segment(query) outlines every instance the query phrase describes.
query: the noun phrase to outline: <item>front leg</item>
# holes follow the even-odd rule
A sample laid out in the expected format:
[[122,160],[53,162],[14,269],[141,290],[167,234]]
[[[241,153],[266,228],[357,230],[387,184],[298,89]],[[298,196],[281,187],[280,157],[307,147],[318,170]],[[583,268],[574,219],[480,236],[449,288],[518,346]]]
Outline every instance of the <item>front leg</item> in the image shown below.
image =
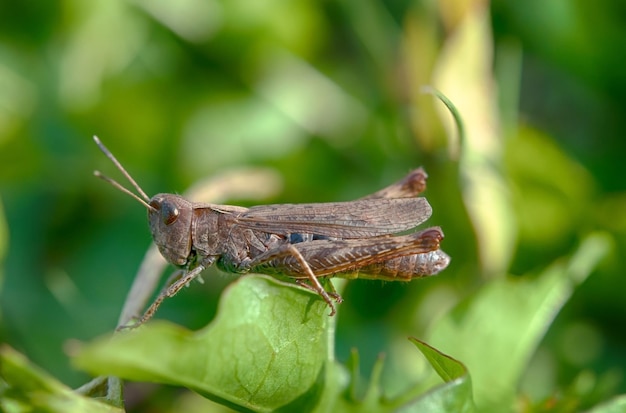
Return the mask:
[[333,286],[333,291],[328,292],[324,289],[316,275],[313,272],[310,266],[296,247],[291,244],[286,244],[268,251],[246,262],[243,269],[251,271],[256,267],[280,258],[288,257],[292,257],[296,259],[307,278],[310,284],[305,283],[303,279],[296,279],[297,284],[321,296],[331,309],[329,316],[336,314],[336,309],[331,297],[340,304],[344,299],[335,291]]
[[175,276],[179,273],[178,271],[169,279],[163,289],[151,305],[147,309],[139,320],[133,324],[121,326],[117,328],[118,331],[126,329],[133,329],[143,324],[152,318],[163,301],[167,298],[172,297],[178,293],[183,287],[196,278],[209,266],[214,262],[214,258],[210,258],[199,264],[190,271],[185,271],[180,278],[174,281]]

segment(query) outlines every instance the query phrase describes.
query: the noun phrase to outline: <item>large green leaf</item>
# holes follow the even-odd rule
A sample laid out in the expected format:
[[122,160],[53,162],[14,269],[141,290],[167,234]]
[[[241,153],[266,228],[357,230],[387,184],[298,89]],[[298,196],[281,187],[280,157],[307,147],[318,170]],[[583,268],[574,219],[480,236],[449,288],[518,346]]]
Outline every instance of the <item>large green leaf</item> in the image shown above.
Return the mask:
[[195,333],[169,323],[155,321],[139,329],[100,340],[85,347],[75,360],[76,365],[93,373],[104,375],[116,375],[129,380],[160,382],[188,387],[212,399],[239,409],[254,411],[273,411],[282,408],[296,409],[300,403],[311,404],[317,397],[324,379],[324,366],[328,358],[327,324],[329,320],[327,304],[314,295],[299,288],[288,288],[270,277],[246,276],[232,284],[223,296],[218,317],[207,327]]

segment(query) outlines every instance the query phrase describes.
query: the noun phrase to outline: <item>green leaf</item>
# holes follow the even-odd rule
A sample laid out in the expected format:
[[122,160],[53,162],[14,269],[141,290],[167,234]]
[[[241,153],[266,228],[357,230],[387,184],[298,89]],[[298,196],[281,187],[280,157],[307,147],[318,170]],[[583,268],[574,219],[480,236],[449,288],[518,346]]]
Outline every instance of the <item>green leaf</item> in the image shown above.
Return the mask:
[[103,412],[114,413],[122,413],[123,409],[112,406],[99,401],[82,396],[64,385],[28,361],[24,356],[7,346],[3,346],[0,350],[0,410],[7,413],[41,411],[53,413],[82,413],[86,412],[95,413]]
[[356,389],[359,378],[359,359],[357,350],[353,350],[349,362],[352,382],[334,408],[329,411],[338,412],[370,413],[403,412],[437,413],[442,412],[470,412],[474,411],[471,382],[467,369],[458,361],[438,351],[427,344],[411,337],[410,339],[423,354],[446,383],[435,387],[424,394],[422,385],[416,385],[393,399],[389,399],[383,392],[380,380],[384,362],[384,357],[380,356],[374,366],[369,384],[363,397],[359,398]]
[[515,396],[515,390],[528,362],[540,340],[558,312],[571,295],[575,287],[585,279],[608,250],[610,243],[605,234],[593,234],[586,239],[568,262],[558,261],[536,277],[531,276],[499,279],[490,282],[476,294],[441,320],[435,327],[430,341],[448,353],[462,360],[472,374],[476,402],[481,411],[508,411]]
[[422,413],[455,412],[459,413],[468,412],[473,412],[475,408],[473,400],[471,379],[465,366],[460,362],[425,343],[414,338],[409,338],[422,353],[445,383],[433,389],[412,402],[406,404],[396,412],[418,412]]
[[455,125],[457,130],[458,137],[458,141],[462,144],[466,139],[466,133],[465,128],[462,117],[459,111],[451,100],[445,95],[438,90],[433,87],[429,86],[423,86],[421,89],[423,93],[431,94],[441,101],[446,107],[449,111],[452,116]]
[[141,328],[98,341],[85,347],[73,361],[81,368],[100,375],[115,375],[125,379],[158,382],[188,387],[211,399],[240,410],[259,411],[275,411],[279,409],[297,411],[299,406],[315,404],[326,380],[325,363],[332,358],[329,354],[327,333],[329,320],[327,305],[314,294],[299,288],[285,288],[284,284],[272,278],[263,276],[246,276],[231,284],[222,297],[217,317],[209,326],[195,333],[166,322],[152,322]]

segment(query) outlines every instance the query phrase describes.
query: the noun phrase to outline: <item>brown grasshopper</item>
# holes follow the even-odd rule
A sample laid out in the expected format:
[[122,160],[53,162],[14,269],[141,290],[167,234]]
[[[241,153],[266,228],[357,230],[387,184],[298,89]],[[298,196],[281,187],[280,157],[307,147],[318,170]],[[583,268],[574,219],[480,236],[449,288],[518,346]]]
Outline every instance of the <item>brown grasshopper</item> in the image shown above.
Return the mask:
[[259,273],[284,276],[294,279],[295,283],[320,295],[331,309],[330,316],[336,313],[332,298],[339,303],[343,300],[330,284],[331,291],[325,291],[318,278],[341,277],[350,279],[361,278],[391,281],[408,281],[412,279],[436,274],[447,267],[450,257],[438,248],[444,236],[440,228],[434,227],[406,235],[393,235],[411,229],[424,222],[431,216],[432,210],[425,197],[414,197],[425,190],[427,174],[420,168],[414,170],[401,181],[364,198],[349,202],[265,205],[246,208],[237,206],[194,203],[174,194],[158,194],[150,199],[106,147],[94,136],[95,142],[138,192],[139,196],[95,170],[94,174],[141,202],[147,208],[152,237],[160,252],[167,261],[182,270],[182,276],[167,284],[136,325],[141,325],[151,318],[164,299],[173,296],[208,267],[215,264],[223,271],[236,274]]

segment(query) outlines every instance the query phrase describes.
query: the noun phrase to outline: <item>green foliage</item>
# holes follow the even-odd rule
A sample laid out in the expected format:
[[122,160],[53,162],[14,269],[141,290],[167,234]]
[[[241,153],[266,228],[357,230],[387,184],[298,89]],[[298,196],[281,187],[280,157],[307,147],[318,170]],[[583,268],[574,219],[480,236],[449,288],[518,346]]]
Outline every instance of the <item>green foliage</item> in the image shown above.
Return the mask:
[[326,361],[330,361],[326,328],[329,320],[324,314],[327,305],[304,290],[282,286],[276,281],[267,277],[245,277],[234,283],[225,291],[217,317],[209,326],[194,333],[172,324],[150,323],[145,327],[106,338],[85,349],[76,360],[77,364],[97,375],[113,375],[136,381],[156,381],[188,387],[212,399],[253,411],[275,411],[285,405],[302,412],[301,404],[310,401],[319,391]]
[[[273,411],[358,411],[362,412],[409,411],[437,412],[442,411],[472,412],[472,394],[467,369],[457,361],[416,339],[411,339],[446,383],[424,395],[413,389],[391,401],[384,395],[379,384],[382,360],[377,363],[368,388],[362,400],[347,390],[346,371],[334,362],[332,328],[332,320],[328,318],[326,304],[311,292],[286,286],[268,277],[248,276],[232,284],[224,293],[217,317],[209,326],[195,332],[165,322],[155,322],[131,331],[104,338],[85,347],[75,359],[76,365],[97,375],[115,375],[128,380],[157,382],[187,387],[209,398],[242,411],[268,412]],[[353,359],[353,366],[358,370],[358,361]],[[353,371],[352,382],[359,380]]]
[[[139,330],[82,346],[80,365],[89,371],[174,385],[153,387],[130,383],[125,387],[127,409],[134,411],[224,412],[227,407],[178,388],[182,386],[238,409],[337,411],[471,411],[474,401],[478,411],[555,412],[608,412],[624,410],[626,351],[623,258],[626,254],[625,103],[623,2],[466,1],[410,2],[356,1],[102,1],[71,0],[63,2],[6,2],[0,14],[0,341],[20,350],[32,363],[5,346],[0,353],[0,408],[9,411],[84,411],[110,408],[71,391],[34,365],[76,388],[90,379],[68,361],[76,345],[113,330],[150,237],[140,205],[92,178],[93,168],[112,175],[113,168],[90,141],[97,133],[148,193],[179,192],[210,177],[213,183],[200,198],[212,202],[239,204],[340,201],[373,193],[421,164],[429,174],[427,197],[434,211],[426,225],[441,225],[446,237],[441,246],[453,259],[442,275],[406,284],[354,280],[343,287],[337,318],[328,319],[326,306],[314,295],[260,276],[234,281],[207,270],[205,286],[194,285],[164,303],[156,316],[186,327],[154,321]],[[120,401],[113,377],[107,398]],[[245,363],[245,380],[228,370]],[[157,283],[162,273],[153,272],[149,281]],[[209,360],[216,369],[202,370]]]
[[512,405],[516,395],[516,389],[527,365],[538,344],[560,309],[567,301],[577,286],[583,282],[607,251],[609,244],[606,236],[597,234],[587,238],[568,262],[558,261],[544,270],[541,274],[515,278],[509,277],[495,280],[485,285],[464,303],[449,313],[435,325],[430,341],[444,351],[454,354],[467,365],[472,376],[476,401],[482,411],[505,411]]

